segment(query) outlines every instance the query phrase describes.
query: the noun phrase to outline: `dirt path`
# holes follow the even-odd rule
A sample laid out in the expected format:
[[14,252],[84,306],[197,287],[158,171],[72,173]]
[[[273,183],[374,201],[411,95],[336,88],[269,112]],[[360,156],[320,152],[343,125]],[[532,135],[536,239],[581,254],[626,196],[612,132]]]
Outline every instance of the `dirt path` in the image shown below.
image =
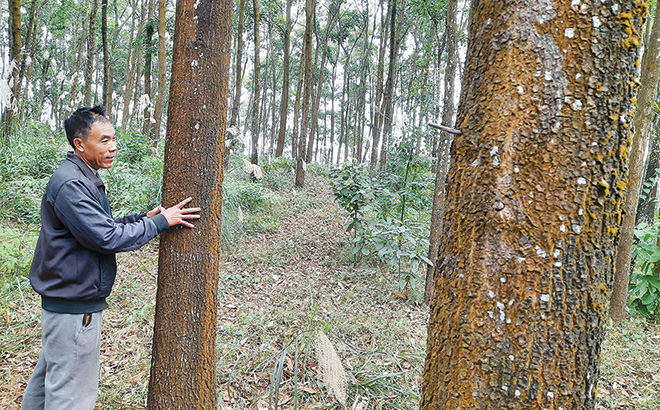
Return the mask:
[[[403,408],[416,408],[425,340],[426,307],[394,299],[395,280],[370,266],[355,267],[342,260],[342,245],[350,239],[344,231],[341,212],[332,201],[326,180],[309,178],[305,191],[280,193],[278,221],[272,228],[250,233],[230,244],[221,267],[218,316],[217,363],[219,406],[223,409],[264,409],[274,396],[269,392],[276,357],[286,350],[279,391],[279,409],[293,408],[294,398],[299,408],[341,408],[323,383],[314,345],[317,331],[323,331],[333,345],[348,375],[348,401],[359,408],[361,402],[370,408],[389,408],[386,403],[395,403]],[[111,308],[104,312],[99,409],[139,409],[145,406],[149,371],[157,269],[157,247],[149,246],[137,251],[120,255],[118,279],[110,299]],[[0,373],[0,408],[17,409],[40,348],[39,301],[25,279],[19,279],[23,299],[8,301],[3,322]]]

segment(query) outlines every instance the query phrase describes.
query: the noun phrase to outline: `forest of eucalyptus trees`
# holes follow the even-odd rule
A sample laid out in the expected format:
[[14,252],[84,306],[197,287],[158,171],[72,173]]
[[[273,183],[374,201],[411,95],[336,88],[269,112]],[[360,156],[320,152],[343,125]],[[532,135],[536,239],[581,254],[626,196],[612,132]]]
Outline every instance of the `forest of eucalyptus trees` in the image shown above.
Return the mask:
[[[242,149],[256,164],[261,156],[289,156],[303,162],[338,163],[351,159],[383,166],[389,150],[406,135],[413,135],[423,153],[436,154],[441,144],[427,124],[453,114],[442,114],[443,101],[454,101],[453,83],[459,81],[462,70],[447,65],[447,51],[464,49],[467,12],[465,2],[447,17],[447,1],[397,0],[260,0],[236,0],[233,12],[233,32],[228,119],[229,137],[239,138],[233,146]],[[23,0],[12,0],[0,9],[0,19],[8,29],[0,32],[0,101],[4,134],[25,121],[43,121],[56,129],[69,112],[79,105],[104,104],[118,127],[151,136],[156,141],[164,132],[174,21],[174,2],[166,0]],[[451,95],[445,96],[444,90],[450,82]],[[445,70],[451,73],[450,81],[443,78]],[[461,57],[454,51],[452,61]],[[447,25],[454,29],[448,36]]]

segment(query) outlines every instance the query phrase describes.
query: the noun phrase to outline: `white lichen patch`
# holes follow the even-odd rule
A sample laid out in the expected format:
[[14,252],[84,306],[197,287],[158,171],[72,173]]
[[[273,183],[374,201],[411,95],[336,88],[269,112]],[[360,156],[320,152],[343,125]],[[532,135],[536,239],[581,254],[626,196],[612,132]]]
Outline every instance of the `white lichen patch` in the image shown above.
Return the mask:
[[575,29],[573,28],[566,28],[564,32],[565,37],[569,38],[573,38],[575,34]]
[[541,248],[539,247],[541,246],[536,245],[535,248],[537,255],[543,258],[545,258],[547,257],[547,253]]
[[478,166],[479,165],[479,161],[480,160],[476,159],[469,165],[474,168]]
[[572,104],[571,106],[574,111],[578,111],[582,110],[582,107],[583,105],[581,101],[576,99]]
[[577,181],[578,185],[585,185],[587,184],[587,180],[583,177],[578,177]]
[[550,298],[550,295],[548,294],[542,294],[540,297],[541,301],[545,302],[549,302]]
[[598,16],[593,16],[592,19],[593,24],[594,28],[599,28],[602,24]]

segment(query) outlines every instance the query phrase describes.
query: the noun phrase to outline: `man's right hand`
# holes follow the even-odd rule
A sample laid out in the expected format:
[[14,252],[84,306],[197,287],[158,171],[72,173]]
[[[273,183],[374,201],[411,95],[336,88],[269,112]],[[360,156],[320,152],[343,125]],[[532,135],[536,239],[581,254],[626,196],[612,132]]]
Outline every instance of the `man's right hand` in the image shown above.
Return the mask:
[[178,225],[182,225],[190,228],[194,228],[194,225],[188,222],[189,219],[199,219],[200,217],[199,213],[202,208],[185,208],[183,207],[193,200],[191,196],[176,205],[166,209],[161,206],[148,213],[148,216],[153,216],[159,213],[166,217],[167,220],[170,227]]

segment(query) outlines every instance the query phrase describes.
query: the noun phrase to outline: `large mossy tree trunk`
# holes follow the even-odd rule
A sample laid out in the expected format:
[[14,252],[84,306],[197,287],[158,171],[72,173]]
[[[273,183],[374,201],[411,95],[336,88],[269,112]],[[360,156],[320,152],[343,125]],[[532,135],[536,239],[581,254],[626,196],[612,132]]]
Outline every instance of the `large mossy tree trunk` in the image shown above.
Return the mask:
[[159,251],[159,270],[151,370],[148,398],[148,409],[216,409],[216,403],[216,342],[217,293],[221,235],[221,217],[224,141],[226,122],[232,22],[232,0],[179,0],[177,4],[166,140],[163,191],[163,204],[170,207],[187,196],[194,198],[192,205],[202,208],[202,216],[194,229],[176,228],[162,234]]
[[638,40],[647,5],[639,2],[579,2],[474,0],[471,10],[468,49],[456,127],[464,133],[454,139],[443,221],[443,236],[435,271],[435,289],[428,330],[428,344],[420,409],[593,409],[595,402],[601,347],[614,269],[614,261],[627,175],[626,167],[631,131]]

